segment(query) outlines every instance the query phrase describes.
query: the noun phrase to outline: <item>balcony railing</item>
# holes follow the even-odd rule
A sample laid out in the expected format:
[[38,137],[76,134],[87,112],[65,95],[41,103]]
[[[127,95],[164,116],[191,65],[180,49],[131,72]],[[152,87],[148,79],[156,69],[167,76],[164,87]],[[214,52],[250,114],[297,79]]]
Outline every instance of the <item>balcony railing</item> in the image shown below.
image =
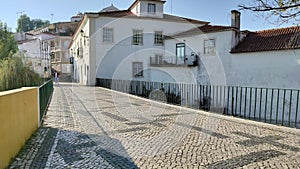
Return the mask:
[[174,56],[156,56],[154,57],[150,57],[150,66],[156,67],[169,66],[186,66],[184,59],[185,58],[182,58]]
[[78,48],[77,49],[77,57],[82,58],[83,58],[83,49],[84,48],[80,47]]
[[57,51],[61,50],[61,48],[57,46],[53,47],[51,47],[51,51]]
[[70,61],[70,59],[68,58],[53,58],[55,59],[51,59],[51,63],[65,63]]
[[181,66],[197,66],[198,64],[197,60],[198,56],[191,56],[187,55],[183,57],[171,56],[160,56],[150,57],[150,66],[155,67],[164,67]]

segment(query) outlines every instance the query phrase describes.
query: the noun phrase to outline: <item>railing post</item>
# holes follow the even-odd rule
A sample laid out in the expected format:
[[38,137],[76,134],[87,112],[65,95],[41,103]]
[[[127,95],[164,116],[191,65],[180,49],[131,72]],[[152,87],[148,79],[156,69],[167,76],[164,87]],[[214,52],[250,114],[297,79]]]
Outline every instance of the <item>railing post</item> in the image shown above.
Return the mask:
[[284,117],[285,105],[286,91],[286,89],[284,89],[283,103],[282,106],[283,104],[282,116],[282,120],[281,124],[283,127],[284,123]]
[[299,95],[300,91],[298,89],[297,94],[297,101],[295,113],[295,126],[297,129],[297,122],[298,124],[297,120],[298,114],[299,109],[298,111],[299,105]]
[[266,92],[265,105],[265,109],[264,118],[264,122],[266,122],[267,121],[266,116],[267,112],[267,108],[268,96],[268,90],[266,87]]
[[289,107],[288,120],[288,126],[290,126],[291,116],[291,112],[292,102],[293,90],[290,90],[290,102]]
[[279,100],[280,94],[280,89],[278,89],[277,92],[277,99],[276,112],[276,124],[278,124],[278,120],[279,106],[279,102],[280,98]]

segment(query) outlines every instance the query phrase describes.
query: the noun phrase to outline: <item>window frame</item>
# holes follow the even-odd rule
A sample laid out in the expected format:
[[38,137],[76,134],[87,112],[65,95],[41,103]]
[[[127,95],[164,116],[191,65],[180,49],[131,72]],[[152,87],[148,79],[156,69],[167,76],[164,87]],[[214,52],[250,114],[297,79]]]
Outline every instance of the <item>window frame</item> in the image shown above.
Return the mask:
[[[114,32],[113,33],[113,28],[109,28],[105,27],[107,28],[103,28],[102,35],[102,42],[109,43],[113,43],[113,38],[114,40],[113,36]],[[111,37],[108,36],[110,36],[109,31],[111,31]]]
[[143,77],[144,73],[143,75],[143,62],[132,62],[132,76],[136,78],[140,78]]
[[208,38],[210,39],[205,39],[203,43],[203,54],[206,55],[212,55],[216,53],[216,39],[214,38]]
[[147,8],[147,12],[150,14],[156,14],[156,4],[154,3],[148,3]]
[[133,29],[132,44],[132,45],[136,45],[141,46],[143,45],[143,30],[141,29]]
[[163,46],[164,44],[163,31],[155,31],[154,34],[154,45],[157,46]]
[[[180,58],[184,59],[185,58],[186,48],[186,44],[184,43],[176,43],[176,58]],[[179,46],[180,47],[183,47],[183,56],[179,56],[178,53],[179,55],[178,51]],[[181,46],[182,45],[184,46]]]

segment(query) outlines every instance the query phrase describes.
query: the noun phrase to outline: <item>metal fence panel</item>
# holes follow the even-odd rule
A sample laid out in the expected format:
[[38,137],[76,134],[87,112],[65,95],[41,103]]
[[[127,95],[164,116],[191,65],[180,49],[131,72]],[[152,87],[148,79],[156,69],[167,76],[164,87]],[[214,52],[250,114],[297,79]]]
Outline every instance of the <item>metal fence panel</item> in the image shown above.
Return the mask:
[[40,105],[39,103],[40,115],[40,122],[42,122],[42,120],[46,112],[46,110],[49,104],[53,91],[53,81],[54,80],[50,79],[41,86],[39,88],[39,101]]
[[97,79],[97,85],[103,87],[152,99],[157,98],[158,102],[162,100],[158,98],[149,96],[155,91],[159,91],[163,92],[168,103],[214,112],[262,122],[286,126],[291,127],[300,128],[299,104],[300,98],[300,91],[293,89],[258,88],[256,87],[232,86],[223,86],[203,85],[193,84],[152,82],[146,81],[101,79]]

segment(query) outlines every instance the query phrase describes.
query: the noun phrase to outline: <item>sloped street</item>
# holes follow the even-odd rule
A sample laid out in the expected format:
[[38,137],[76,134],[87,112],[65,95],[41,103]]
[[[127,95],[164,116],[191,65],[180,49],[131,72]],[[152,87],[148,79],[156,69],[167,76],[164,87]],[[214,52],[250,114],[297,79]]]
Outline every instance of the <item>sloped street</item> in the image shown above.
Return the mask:
[[114,168],[261,168],[300,168],[300,130],[266,124],[188,109],[148,100],[125,94],[96,87],[90,87],[69,83],[62,83],[58,85],[55,83],[53,96],[43,125],[32,137],[8,168]]

